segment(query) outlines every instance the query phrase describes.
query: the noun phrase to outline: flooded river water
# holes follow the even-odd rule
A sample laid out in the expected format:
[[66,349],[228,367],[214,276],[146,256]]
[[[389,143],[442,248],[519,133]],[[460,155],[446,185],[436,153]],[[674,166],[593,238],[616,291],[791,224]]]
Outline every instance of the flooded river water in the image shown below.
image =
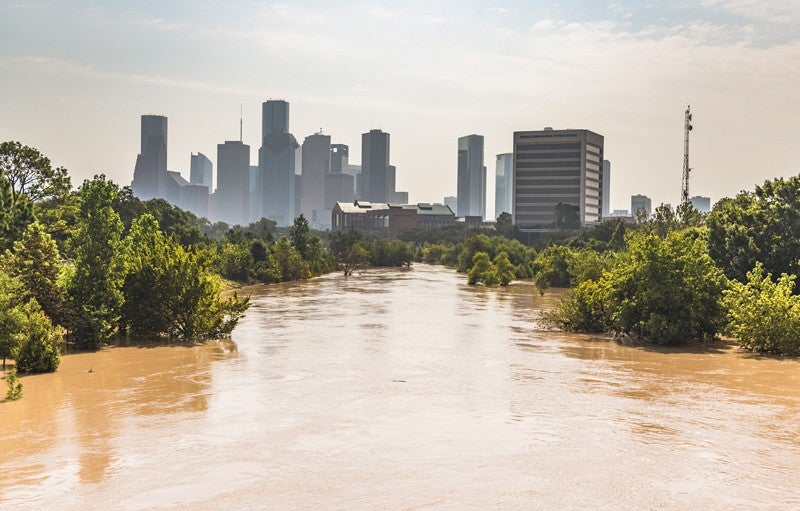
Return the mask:
[[115,347],[97,353],[65,356],[56,374],[23,377],[24,398],[0,404],[0,509],[642,509],[800,509],[800,361],[753,357],[730,346],[687,352],[626,347],[602,338],[542,331],[536,324],[539,309],[553,305],[554,296],[539,297],[528,283],[497,289],[467,287],[464,276],[438,267],[418,265],[409,270],[374,270],[349,278],[333,275],[310,281],[257,288],[251,308],[229,342],[211,342],[195,347]]

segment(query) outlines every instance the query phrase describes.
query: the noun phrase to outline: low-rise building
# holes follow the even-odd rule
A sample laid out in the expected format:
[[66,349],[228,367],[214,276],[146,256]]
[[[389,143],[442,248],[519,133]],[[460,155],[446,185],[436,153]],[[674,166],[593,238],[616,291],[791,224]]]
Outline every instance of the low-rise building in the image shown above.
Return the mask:
[[449,207],[441,204],[430,204],[424,203],[399,205],[383,203],[374,203],[363,201],[353,201],[352,203],[346,202],[337,202],[332,209],[331,218],[331,230],[339,230],[354,227],[367,231],[376,233],[382,236],[395,237],[401,230],[417,227],[437,228],[455,224],[455,215]]

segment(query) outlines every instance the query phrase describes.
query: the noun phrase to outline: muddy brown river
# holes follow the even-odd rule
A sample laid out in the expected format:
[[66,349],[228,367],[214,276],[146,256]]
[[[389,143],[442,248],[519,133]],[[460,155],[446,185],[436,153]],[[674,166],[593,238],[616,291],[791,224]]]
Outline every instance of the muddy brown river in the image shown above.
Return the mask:
[[348,279],[335,274],[310,281],[257,288],[248,315],[234,332],[233,341],[208,342],[200,346],[114,347],[96,353],[65,356],[56,374],[23,377],[24,396],[20,401],[0,403],[0,509],[142,510],[147,509],[434,509],[438,510],[483,509],[800,509],[800,361],[753,357],[728,344],[688,352],[622,346],[605,338],[548,332],[537,327],[537,312],[554,304],[554,295],[539,297],[528,283],[497,290],[467,287],[464,276],[438,267],[418,265],[409,270],[372,270]]

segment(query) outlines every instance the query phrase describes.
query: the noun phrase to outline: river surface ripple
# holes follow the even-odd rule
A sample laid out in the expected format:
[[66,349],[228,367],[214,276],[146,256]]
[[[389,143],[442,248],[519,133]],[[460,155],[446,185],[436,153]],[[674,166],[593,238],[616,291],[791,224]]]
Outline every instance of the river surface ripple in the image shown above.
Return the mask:
[[65,356],[57,374],[23,377],[24,399],[0,404],[0,509],[725,509],[800,509],[800,361],[753,357],[723,343],[720,348],[685,351],[626,347],[604,338],[542,331],[537,325],[538,310],[554,305],[556,295],[539,296],[529,284],[514,284],[507,289],[468,287],[463,276],[439,267],[417,265],[409,270],[372,270],[348,279],[335,274],[306,282],[256,287],[251,308],[230,340],[189,347],[114,347],[97,353]]

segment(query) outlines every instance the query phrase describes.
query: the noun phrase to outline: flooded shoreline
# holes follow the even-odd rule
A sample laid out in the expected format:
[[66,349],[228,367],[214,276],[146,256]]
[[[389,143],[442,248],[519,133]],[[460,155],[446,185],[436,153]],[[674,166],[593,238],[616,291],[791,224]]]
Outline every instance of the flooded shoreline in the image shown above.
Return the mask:
[[727,345],[686,350],[623,346],[605,338],[539,330],[536,311],[551,306],[556,296],[539,296],[529,284],[491,290],[466,286],[463,276],[438,266],[416,265],[409,270],[370,270],[357,277],[327,276],[310,281],[253,288],[252,307],[234,332],[232,342],[209,342],[195,346],[115,347],[95,353],[66,355],[57,374],[24,377],[25,395],[21,401],[0,404],[0,507],[12,509],[210,509],[410,509],[653,508],[666,509],[790,509],[800,506],[795,490],[800,482],[800,364],[795,360],[756,357]]

